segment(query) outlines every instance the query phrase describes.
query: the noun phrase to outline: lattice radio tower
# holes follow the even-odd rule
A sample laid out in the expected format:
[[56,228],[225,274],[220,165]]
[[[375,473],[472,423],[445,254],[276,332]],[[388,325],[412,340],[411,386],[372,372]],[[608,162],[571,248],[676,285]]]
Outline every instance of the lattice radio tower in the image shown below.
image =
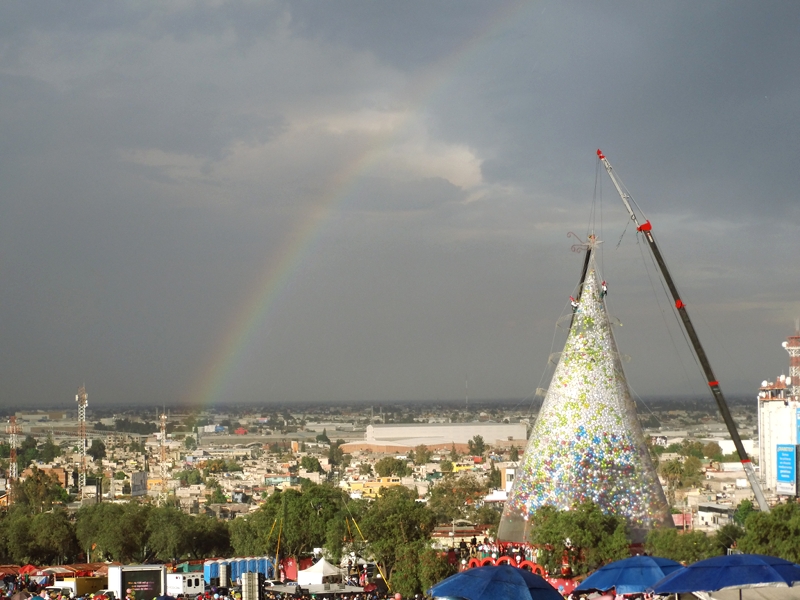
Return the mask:
[[167,489],[167,481],[168,471],[166,459],[166,429],[167,415],[163,412],[160,416],[160,470],[162,485],[163,500],[166,501]]
[[17,457],[18,435],[20,431],[19,427],[16,422],[16,416],[9,416],[9,422],[6,428],[9,438],[10,453],[9,457],[10,463],[9,462],[8,482],[9,484],[17,479],[19,475],[18,470]]
[[78,419],[80,443],[79,445],[81,456],[81,461],[79,477],[79,490],[83,498],[84,490],[86,483],[86,466],[87,444],[86,421],[86,409],[88,402],[88,395],[85,389],[85,385],[81,385],[76,396],[76,400],[78,407]]
[[795,335],[788,337],[786,341],[782,344],[790,356],[790,361],[791,395],[796,401],[800,395],[800,319],[795,320]]

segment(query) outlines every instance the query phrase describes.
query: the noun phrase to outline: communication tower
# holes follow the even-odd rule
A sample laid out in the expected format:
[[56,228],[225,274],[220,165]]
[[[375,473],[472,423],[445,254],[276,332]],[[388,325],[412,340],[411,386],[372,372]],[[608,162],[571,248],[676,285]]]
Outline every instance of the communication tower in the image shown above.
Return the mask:
[[163,413],[159,416],[160,422],[160,471],[162,483],[162,493],[165,500],[166,498],[168,472],[166,458],[166,429],[167,415]]
[[16,416],[9,416],[9,422],[6,428],[9,438],[10,453],[9,458],[10,461],[8,474],[9,484],[18,478],[17,451],[18,439],[17,437],[20,432],[19,427],[16,422]]
[[81,385],[76,396],[76,400],[78,407],[78,419],[80,443],[79,447],[81,455],[81,461],[79,479],[79,488],[82,498],[84,493],[84,489],[86,484],[86,462],[87,444],[86,421],[86,409],[88,402],[88,395],[85,389],[85,385]]
[[790,394],[796,401],[800,395],[800,318],[795,323],[795,334],[789,337],[782,345],[790,355],[790,368],[789,375],[791,379],[791,389]]

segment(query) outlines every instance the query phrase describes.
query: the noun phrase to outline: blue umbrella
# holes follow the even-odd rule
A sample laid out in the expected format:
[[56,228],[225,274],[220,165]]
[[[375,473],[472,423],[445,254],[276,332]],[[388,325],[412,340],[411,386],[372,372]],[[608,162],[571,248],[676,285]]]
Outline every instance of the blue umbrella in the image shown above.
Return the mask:
[[526,570],[508,565],[475,567],[460,572],[431,587],[427,592],[428,596],[436,597],[463,598],[469,600],[563,600],[563,596],[543,578]]
[[800,580],[800,565],[775,557],[753,554],[732,554],[703,560],[668,575],[649,589],[656,594],[687,593],[699,591],[710,592],[726,589],[739,589],[741,594],[741,588],[772,586],[791,586]]
[[634,556],[605,565],[583,581],[574,591],[580,593],[595,591],[605,592],[615,588],[617,594],[625,594],[642,593],[669,574],[684,567],[676,561],[664,558],[649,556]]

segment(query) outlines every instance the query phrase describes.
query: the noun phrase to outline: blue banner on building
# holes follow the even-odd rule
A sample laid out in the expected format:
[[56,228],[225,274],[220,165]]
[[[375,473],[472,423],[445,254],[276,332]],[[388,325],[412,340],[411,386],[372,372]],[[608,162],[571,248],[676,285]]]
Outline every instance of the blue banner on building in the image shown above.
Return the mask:
[[800,445],[800,408],[799,406],[796,410],[796,437],[795,442]]
[[795,495],[797,490],[796,479],[797,481],[797,464],[796,460],[797,456],[797,447],[792,444],[779,444],[776,448],[776,452],[777,456],[776,465],[777,470],[776,477],[777,482],[776,487],[776,493],[785,495]]

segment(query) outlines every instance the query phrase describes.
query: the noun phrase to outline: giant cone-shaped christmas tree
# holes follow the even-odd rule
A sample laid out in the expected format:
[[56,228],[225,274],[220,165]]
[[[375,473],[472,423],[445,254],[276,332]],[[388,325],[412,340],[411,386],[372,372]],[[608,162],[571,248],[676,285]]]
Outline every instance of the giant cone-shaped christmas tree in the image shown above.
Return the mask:
[[648,530],[659,527],[673,527],[670,511],[650,457],[631,397],[606,311],[604,293],[597,280],[593,240],[589,243],[586,275],[565,346],[558,362],[508,499],[498,531],[500,541],[528,541],[527,531],[535,525],[530,516],[536,509],[548,504],[564,511],[579,502],[594,501],[604,513],[617,515],[627,520],[632,541],[641,541]]

